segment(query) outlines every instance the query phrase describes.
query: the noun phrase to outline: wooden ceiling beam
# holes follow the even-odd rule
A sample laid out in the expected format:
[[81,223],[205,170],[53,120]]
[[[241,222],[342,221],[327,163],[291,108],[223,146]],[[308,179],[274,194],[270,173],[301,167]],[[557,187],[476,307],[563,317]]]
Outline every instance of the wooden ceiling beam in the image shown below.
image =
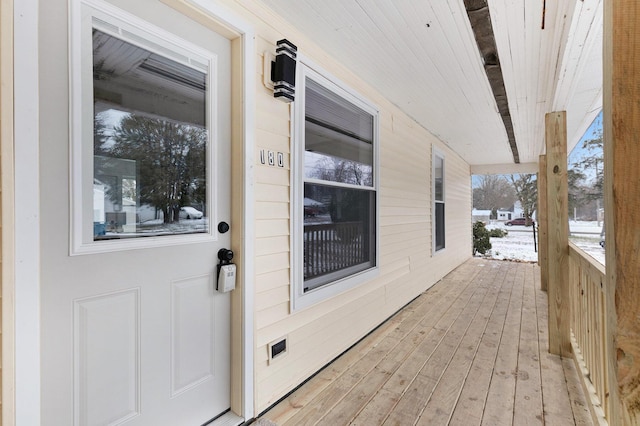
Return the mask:
[[489,9],[486,0],[464,0],[467,13],[480,54],[483,60],[484,68],[494,96],[498,110],[503,122],[514,161],[516,164],[520,163],[519,154],[514,132],[512,120],[501,67],[497,50]]

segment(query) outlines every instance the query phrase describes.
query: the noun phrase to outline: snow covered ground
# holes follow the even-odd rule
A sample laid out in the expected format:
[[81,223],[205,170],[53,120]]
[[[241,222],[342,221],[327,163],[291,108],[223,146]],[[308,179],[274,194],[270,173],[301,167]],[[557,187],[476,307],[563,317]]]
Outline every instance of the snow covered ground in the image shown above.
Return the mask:
[[[503,260],[518,260],[523,261],[536,262],[538,258],[538,254],[534,248],[534,243],[532,227],[518,226],[507,226],[500,222],[493,221],[487,225],[487,229],[499,228],[508,231],[508,235],[502,238],[491,237],[492,250],[486,254],[491,258]],[[599,244],[601,239],[600,235],[602,226],[598,226],[597,222],[570,221],[570,240],[592,257],[603,264],[605,263],[605,251]]]

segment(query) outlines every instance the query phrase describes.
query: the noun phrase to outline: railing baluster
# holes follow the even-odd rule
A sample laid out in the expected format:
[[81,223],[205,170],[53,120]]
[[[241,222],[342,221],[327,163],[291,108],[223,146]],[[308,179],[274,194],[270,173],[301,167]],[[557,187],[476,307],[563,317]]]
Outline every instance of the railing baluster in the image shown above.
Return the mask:
[[327,233],[328,233],[326,229],[322,229],[321,234],[320,242],[322,250],[322,270],[318,272],[320,273],[318,274],[323,274],[327,272],[327,268],[328,266],[327,260],[328,256],[327,255],[328,248],[326,243],[327,239]]
[[345,253],[344,248],[345,250],[346,236],[346,227],[342,224],[337,224],[336,230],[338,234],[338,238],[336,240],[336,246],[335,246],[337,254],[337,259],[338,261],[336,267],[337,270],[344,268],[345,264]]
[[571,313],[571,328],[584,362],[588,371],[587,380],[590,381],[603,410],[607,414],[609,404],[607,384],[607,361],[605,357],[608,352],[607,347],[609,340],[606,335],[606,322],[607,314],[605,310],[607,306],[606,295],[602,285],[606,279],[604,267],[598,263],[572,244],[569,244],[569,273],[570,285],[573,290],[573,294],[571,308],[577,311]]
[[363,233],[363,224],[359,222],[342,222],[328,224],[304,225],[303,247],[304,251],[304,278],[308,279],[357,265],[370,259],[368,253],[364,253],[365,249],[365,237]]

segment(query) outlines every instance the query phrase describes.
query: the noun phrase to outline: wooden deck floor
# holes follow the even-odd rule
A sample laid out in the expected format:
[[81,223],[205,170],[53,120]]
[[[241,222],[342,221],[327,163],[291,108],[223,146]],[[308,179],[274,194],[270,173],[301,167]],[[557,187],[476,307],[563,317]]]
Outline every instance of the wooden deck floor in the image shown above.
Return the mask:
[[539,289],[539,268],[534,264],[472,259],[458,268],[298,389],[258,419],[258,424],[297,425],[528,425],[592,425],[572,361],[548,354],[547,339],[547,295]]

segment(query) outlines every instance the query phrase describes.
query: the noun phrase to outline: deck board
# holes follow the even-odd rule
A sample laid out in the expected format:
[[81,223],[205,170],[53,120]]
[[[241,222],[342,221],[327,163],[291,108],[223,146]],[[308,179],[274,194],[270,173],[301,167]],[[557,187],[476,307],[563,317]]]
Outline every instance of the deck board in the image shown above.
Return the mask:
[[480,345],[474,357],[471,368],[468,373],[465,384],[451,417],[450,424],[463,424],[471,426],[477,426],[481,424],[485,404],[502,333],[512,288],[512,276],[508,276],[509,268],[503,267],[495,278],[496,282],[500,284],[498,291],[497,300],[486,328],[482,336]]
[[281,426],[300,425],[540,425],[592,425],[572,362],[548,353],[548,341],[546,293],[540,291],[539,268],[534,264],[471,259],[420,296],[306,383],[260,417]]
[[[541,413],[543,409],[540,366],[540,355],[538,339],[537,309],[535,301],[535,288],[526,285],[524,286],[518,355],[517,376],[514,413],[514,425],[540,425],[544,424]],[[533,276],[533,268],[528,268],[524,274],[531,274],[531,277],[522,277],[527,282],[534,282]]]
[[512,274],[509,278],[512,289],[511,297],[509,303],[492,375],[481,425],[487,426],[512,424],[517,374],[517,363],[521,313],[522,309],[523,281],[520,276],[522,265],[517,263],[513,268]]

